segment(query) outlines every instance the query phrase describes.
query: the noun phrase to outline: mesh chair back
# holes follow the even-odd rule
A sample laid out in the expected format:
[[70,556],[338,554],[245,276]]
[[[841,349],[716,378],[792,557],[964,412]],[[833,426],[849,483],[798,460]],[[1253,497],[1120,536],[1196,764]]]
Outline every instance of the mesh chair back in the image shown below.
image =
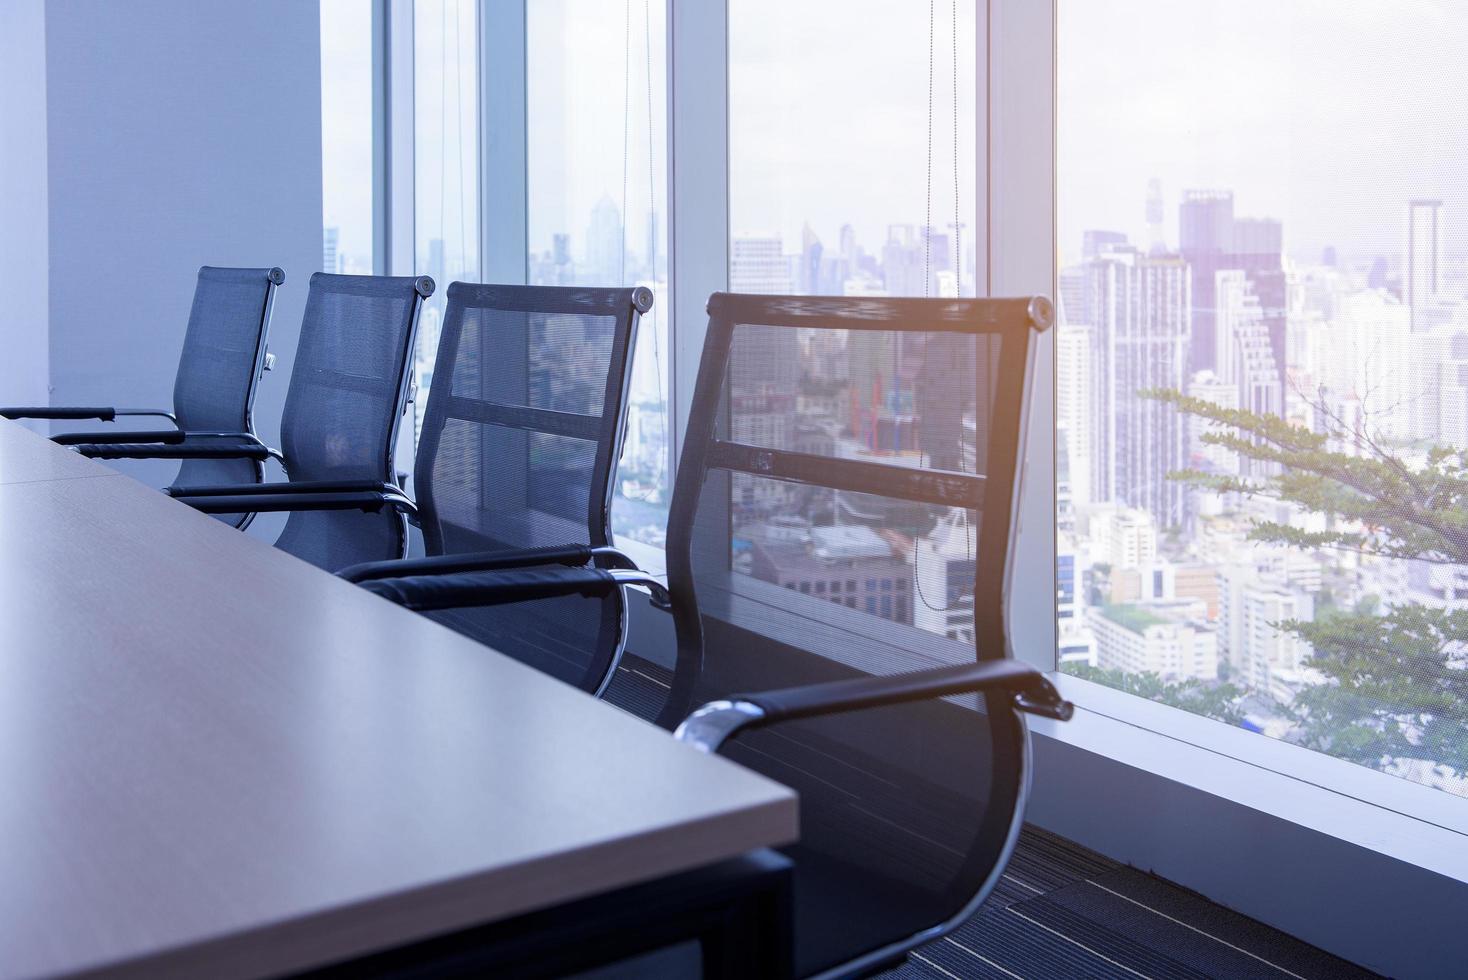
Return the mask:
[[[405,409],[418,313],[422,299],[433,292],[433,282],[429,278],[317,275],[313,274],[281,426],[281,447],[291,481],[363,481],[396,484],[392,461],[398,425]],[[387,507],[376,514],[351,511],[292,511],[276,545],[331,572],[358,562],[401,557],[405,532],[402,516]]]
[[[262,369],[275,287],[285,280],[280,268],[219,268],[206,266],[200,269],[174,387],[173,406],[179,427],[188,432],[242,433],[252,431],[252,406]],[[261,478],[258,463],[247,459],[184,459],[173,485],[181,487],[256,482]],[[244,515],[220,515],[231,523],[241,523]]]
[[[427,553],[434,555],[580,544],[596,547],[608,544],[612,481],[626,423],[626,398],[637,324],[653,301],[647,288],[607,289],[483,285],[454,282],[449,287],[444,323],[416,461],[417,497]],[[569,597],[483,609],[464,609],[432,614],[442,622],[573,684],[589,689],[602,677],[616,644],[621,602]]]
[[[674,498],[668,549],[670,584],[679,620],[679,658],[664,724],[672,725],[698,704],[736,694],[866,675],[884,675],[1008,656],[1004,604],[1032,332],[1049,321],[1044,300],[906,300],[716,295]],[[823,970],[951,919],[982,893],[1012,843],[1023,786],[1023,728],[1009,711],[990,711],[981,697],[884,707],[755,729],[732,740],[726,754],[800,791],[802,842],[789,850],[796,862],[797,958],[801,975]]]

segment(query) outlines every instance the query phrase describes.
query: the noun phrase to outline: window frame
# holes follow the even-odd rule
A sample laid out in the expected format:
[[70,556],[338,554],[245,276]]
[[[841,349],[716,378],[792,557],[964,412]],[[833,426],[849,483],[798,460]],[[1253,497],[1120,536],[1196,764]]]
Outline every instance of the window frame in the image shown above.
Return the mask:
[[[1362,965],[1397,975],[1441,972],[1458,965],[1450,944],[1422,938],[1451,935],[1468,897],[1468,816],[1446,813],[1459,801],[1427,800],[1414,785],[1293,746],[1236,732],[1209,720],[1057,672],[1055,337],[1044,333],[1037,359],[1009,615],[1014,656],[1047,671],[1079,708],[1072,723],[1031,720],[1039,776],[1030,801],[1031,822],[1160,875]],[[977,185],[977,288],[980,295],[1057,295],[1056,26],[1059,0],[978,0]],[[706,328],[706,296],[729,287],[728,0],[667,0],[667,182],[670,369],[668,474],[674,478]],[[525,0],[481,0],[481,222],[485,276],[508,282],[527,280]],[[388,273],[412,273],[412,0],[374,0],[383,10],[383,209]],[[671,633],[655,614],[636,608],[630,643],[653,659],[672,660]],[[659,550],[627,541],[635,558],[654,571],[665,567]]]

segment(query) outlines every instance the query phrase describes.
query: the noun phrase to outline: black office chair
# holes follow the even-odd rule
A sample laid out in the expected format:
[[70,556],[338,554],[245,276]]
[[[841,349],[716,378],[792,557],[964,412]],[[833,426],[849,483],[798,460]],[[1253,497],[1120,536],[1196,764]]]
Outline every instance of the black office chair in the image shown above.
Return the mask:
[[[213,451],[243,442],[263,448],[253,430],[252,409],[258,381],[274,359],[267,352],[267,336],[276,287],[286,279],[281,268],[219,268],[201,267],[174,384],[173,410],[105,407],[0,407],[0,415],[10,418],[113,421],[120,417],[158,417],[172,423],[173,428],[141,431],[85,431],[52,436],[54,441],[71,446],[86,456],[112,458],[169,458],[182,460],[173,485],[184,487],[223,482],[258,483],[265,479],[261,459],[209,455]],[[247,523],[249,514],[218,515],[236,525]]]
[[[611,545],[610,510],[614,474],[627,422],[627,396],[638,320],[652,307],[653,295],[647,288],[577,288],[455,284],[449,285],[445,316],[415,464],[418,516],[428,558],[353,566],[338,573],[355,582],[409,575],[552,565],[622,569],[626,581],[639,581],[634,564]],[[441,608],[427,614],[451,627],[583,689],[600,693],[614,674],[625,639],[626,599],[619,589],[611,598],[562,596],[510,606]]]
[[[668,527],[669,591],[654,598],[671,606],[679,646],[672,684],[656,720],[702,750],[719,752],[800,791],[802,841],[782,850],[794,863],[795,972],[803,977],[871,972],[954,928],[976,910],[998,880],[1020,828],[1030,769],[1024,711],[1064,720],[1072,709],[1038,671],[1013,659],[1005,620],[1034,336],[1052,323],[1049,301],[841,299],[715,295]],[[611,595],[621,589],[614,570],[544,568],[535,573],[487,571],[366,582],[365,586],[424,610],[446,602],[506,602],[557,594]]]
[[168,488],[171,495],[206,513],[290,512],[276,546],[331,572],[354,563],[402,556],[406,547],[405,515],[413,505],[397,484],[393,461],[399,422],[408,405],[413,349],[421,303],[435,290],[431,278],[313,275],[281,424],[282,451],[236,445],[231,451],[262,461],[268,454],[279,459],[291,482]]

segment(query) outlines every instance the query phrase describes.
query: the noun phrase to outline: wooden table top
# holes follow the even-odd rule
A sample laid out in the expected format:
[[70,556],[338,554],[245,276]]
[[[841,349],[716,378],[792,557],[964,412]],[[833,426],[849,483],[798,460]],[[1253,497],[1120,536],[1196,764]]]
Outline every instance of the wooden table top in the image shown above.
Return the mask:
[[210,519],[152,489],[0,419],[0,977],[69,974],[104,969],[140,975],[251,975],[298,969],[571,900],[791,841],[797,834],[796,798],[789,790],[720,758],[702,755],[659,730],[491,650]]

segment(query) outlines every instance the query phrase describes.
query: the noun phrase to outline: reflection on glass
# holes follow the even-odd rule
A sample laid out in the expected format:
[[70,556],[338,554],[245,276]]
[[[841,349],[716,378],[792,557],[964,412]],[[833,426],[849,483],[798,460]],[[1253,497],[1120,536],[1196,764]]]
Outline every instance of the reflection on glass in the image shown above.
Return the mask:
[[[930,11],[899,9],[884,0],[846,0],[793,4],[764,0],[737,0],[730,4],[730,289],[749,293],[905,297],[975,295],[975,3],[970,0]],[[938,335],[744,326],[736,332],[729,383],[729,438],[748,445],[896,466],[974,473],[979,453],[974,342]],[[835,606],[972,644],[975,525],[970,511],[736,475],[730,482],[733,568]]]
[[1468,78],[1461,51],[1468,34],[1454,4],[1329,5],[1210,0],[1191,3],[1067,0],[1059,6],[1058,93],[1060,273],[1058,338],[1059,598],[1062,667],[1092,679],[1458,795],[1468,795],[1468,310],[1460,205],[1468,157],[1445,133]]
[[372,0],[321,0],[322,165],[323,183],[323,256],[321,270],[328,273],[367,274],[373,273],[373,97]]
[[479,131],[477,5],[473,0],[414,0],[414,87],[415,271],[431,276],[437,285],[436,294],[423,304],[414,369],[419,391],[415,407],[415,433],[421,429],[423,407],[427,402],[448,285],[454,280],[478,281],[480,277],[480,243],[478,157]]
[[[723,430],[731,443],[832,459],[971,476],[980,474],[989,406],[976,404],[979,389],[976,340],[947,334],[862,330],[853,331],[738,325],[731,348]],[[971,510],[736,473],[729,482],[732,569],[838,606],[969,644],[974,642],[974,593],[978,516]]]
[[628,421],[612,512],[615,534],[661,547],[664,543],[670,482],[668,326],[672,307],[666,257],[666,11],[663,1],[613,5],[595,0],[544,0],[527,6],[528,224],[528,281],[535,285],[648,286],[656,296],[653,309],[641,319],[629,394]]

